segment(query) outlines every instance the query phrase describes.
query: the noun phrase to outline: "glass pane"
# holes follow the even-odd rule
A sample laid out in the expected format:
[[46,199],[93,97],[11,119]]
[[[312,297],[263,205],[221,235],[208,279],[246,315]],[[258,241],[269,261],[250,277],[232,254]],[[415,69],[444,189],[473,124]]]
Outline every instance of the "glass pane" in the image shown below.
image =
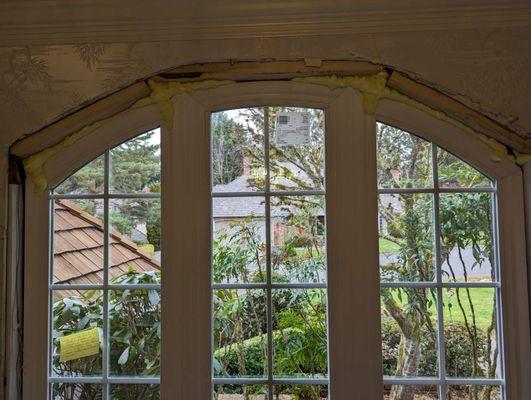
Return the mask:
[[272,291],[273,301],[273,335],[274,347],[273,368],[275,377],[311,377],[315,378],[326,377],[328,373],[327,358],[327,323],[326,310],[327,304],[326,291],[322,289],[296,289],[292,290],[276,289]]
[[103,194],[104,188],[104,156],[100,156],[87,164],[66,179],[52,191],[56,194]]
[[274,389],[275,399],[278,398],[284,400],[303,400],[322,400],[329,399],[328,393],[328,389],[327,385],[284,385],[280,386],[275,386]]
[[[87,290],[60,290],[52,292],[52,313],[53,317],[52,336],[52,376],[87,376],[100,375],[102,370],[102,356],[101,347],[103,346],[102,325],[103,295],[101,291]],[[91,342],[87,353],[71,352],[72,348],[62,338],[82,332],[86,333],[94,329],[98,330],[96,342],[99,342],[99,352],[97,343]],[[97,353],[88,356],[90,348],[95,344]]]
[[384,385],[384,394],[383,399],[386,400],[404,399],[419,400],[437,400],[439,399],[437,386],[404,385]]
[[324,189],[324,180],[325,132],[324,128],[325,120],[325,115],[323,110],[307,108],[289,107],[278,107],[269,107],[270,143],[270,184],[271,190],[308,190],[315,189],[320,190]]
[[439,148],[437,150],[439,186],[445,188],[462,188],[485,187],[492,187],[492,181],[469,165],[452,154]]
[[496,386],[473,386],[470,385],[466,386],[448,386],[446,400],[459,400],[480,399],[497,400],[501,400],[501,388]]
[[289,197],[275,197],[271,199],[271,223],[272,241],[271,245],[272,275],[272,281],[291,282],[326,282],[326,241],[324,196],[293,196]]
[[442,193],[440,197],[441,254],[442,260],[442,274],[445,281],[461,282],[470,281],[495,281],[494,257],[492,234],[493,230],[492,211],[492,193],[458,193],[446,194]]
[[120,384],[118,385],[110,385],[110,399],[115,400],[160,400],[160,386],[153,384],[150,385],[146,384]]
[[263,108],[249,108],[245,109],[237,109],[211,113],[212,178],[213,192],[245,192],[263,190],[265,186],[264,149],[264,117]]
[[213,375],[219,377],[233,376],[242,377],[264,377],[267,372],[267,363],[266,298],[264,290],[254,289],[247,289],[231,290],[221,289],[213,291],[214,311],[214,329],[213,336],[214,346]]
[[267,400],[267,391],[266,387],[258,385],[214,385],[214,400]]
[[431,194],[402,194],[379,194],[379,242],[380,276],[382,281],[432,281],[435,277],[435,251],[433,227],[433,198]]
[[103,280],[103,239],[104,235],[103,212],[103,200],[62,200],[54,201],[54,227],[53,244],[54,248],[53,271],[53,282],[60,284],[101,284]]
[[500,377],[500,369],[498,354],[500,350],[498,346],[495,293],[496,289],[492,288],[444,288],[444,334],[446,346],[446,371],[448,376],[455,377]]
[[147,273],[155,280],[160,280],[161,263],[161,208],[160,199],[113,199],[109,201],[110,235],[110,282],[119,283],[124,279],[129,279],[123,274],[137,273],[141,275]]
[[52,384],[52,393],[51,400],[93,400],[102,399],[102,386],[97,384],[75,383],[58,383],[56,384]]
[[[160,376],[161,299],[159,290],[136,290],[109,290],[110,369],[110,373],[114,375],[141,376]],[[142,280],[137,283],[146,283]]]
[[438,376],[437,329],[437,306],[436,289],[398,288],[394,289],[384,288],[381,293],[382,319],[382,347],[384,376]]
[[265,197],[235,197],[233,198],[214,198],[212,207],[213,223],[213,283],[260,282],[266,282],[265,235]]
[[378,188],[424,188],[433,186],[432,171],[432,159],[430,143],[416,136],[391,126],[380,123],[377,124],[377,162]]
[[110,192],[131,193],[160,192],[161,175],[160,154],[160,129],[158,128],[136,137],[110,150]]

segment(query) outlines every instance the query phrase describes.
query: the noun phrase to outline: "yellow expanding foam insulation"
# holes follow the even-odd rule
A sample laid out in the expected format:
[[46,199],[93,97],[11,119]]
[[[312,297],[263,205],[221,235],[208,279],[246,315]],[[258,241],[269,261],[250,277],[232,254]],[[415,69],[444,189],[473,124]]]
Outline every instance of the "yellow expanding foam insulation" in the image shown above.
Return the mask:
[[523,165],[529,162],[531,162],[531,154],[527,154],[519,153],[516,152],[516,161],[519,165]]
[[[442,112],[435,110],[387,86],[388,72],[382,71],[374,75],[358,76],[322,76],[294,78],[293,81],[322,85],[332,89],[346,87],[354,88],[362,93],[364,111],[369,114],[374,114],[379,102],[383,98],[404,103],[429,114],[438,119],[449,123],[475,136],[491,149],[491,160],[498,162],[505,158],[521,163],[531,161],[531,155],[523,154],[518,155],[517,159],[509,155],[505,146],[494,139],[475,131],[468,126],[450,117]],[[173,96],[183,93],[192,93],[199,90],[204,90],[234,83],[234,81],[226,80],[209,80],[183,83],[174,81],[162,82],[151,80],[147,82],[151,90],[150,95],[137,101],[128,109],[135,109],[154,104],[158,107],[163,121],[167,128],[172,129],[174,123],[173,118],[173,104],[171,100]],[[49,183],[44,171],[45,163],[59,152],[69,147],[82,138],[90,134],[106,122],[128,110],[124,110],[113,116],[93,123],[68,136],[58,143],[35,154],[23,160],[27,175],[34,182],[36,194],[43,194],[49,187]]]
[[173,128],[173,105],[170,99],[174,96],[183,93],[192,93],[196,91],[214,88],[234,83],[234,81],[226,80],[206,80],[202,81],[181,83],[182,82],[159,82],[151,80],[147,82],[151,90],[150,96],[140,100],[131,107],[132,109],[142,107],[147,105],[156,104],[161,114],[163,121],[169,129]]
[[468,126],[450,117],[442,112],[433,109],[393,89],[387,87],[387,80],[389,75],[386,71],[382,71],[376,74],[364,76],[323,76],[294,78],[293,81],[309,83],[322,85],[332,89],[344,87],[351,87],[361,92],[363,97],[363,103],[364,111],[369,114],[374,114],[381,98],[388,99],[404,103],[427,113],[440,120],[450,123],[459,128],[475,136],[487,145],[491,150],[491,160],[498,162],[505,158],[509,158],[514,161],[513,157],[509,155],[506,147],[494,139],[475,131]]
[[40,195],[49,189],[49,183],[44,171],[44,167],[47,161],[61,151],[71,146],[79,140],[89,135],[105,123],[130,109],[134,109],[148,106],[154,104],[158,107],[165,125],[170,129],[173,127],[173,104],[170,99],[174,96],[183,93],[192,93],[199,90],[203,90],[217,87],[233,83],[233,81],[225,80],[207,80],[203,81],[182,83],[178,82],[158,82],[150,80],[148,84],[151,90],[150,95],[139,100],[130,107],[110,117],[92,123],[69,135],[59,142],[30,156],[23,160],[25,170],[27,175],[34,183],[36,194]]

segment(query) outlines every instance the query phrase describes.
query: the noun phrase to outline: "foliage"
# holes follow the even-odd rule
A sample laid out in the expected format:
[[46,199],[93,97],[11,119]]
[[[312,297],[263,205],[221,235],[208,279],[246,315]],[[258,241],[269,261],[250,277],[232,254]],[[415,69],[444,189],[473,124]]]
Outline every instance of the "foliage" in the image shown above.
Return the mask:
[[[110,373],[114,375],[141,376],[159,375],[160,369],[160,297],[157,290],[110,290],[109,295],[109,349]],[[101,352],[97,355],[65,362],[59,362],[59,338],[92,327],[98,328],[100,332],[100,347],[103,342],[102,319],[104,298],[99,291],[91,290],[68,296],[54,302],[53,307],[53,359],[52,364],[55,375],[64,376],[79,376],[96,375],[101,373],[102,363]],[[54,392],[57,398],[63,400],[96,399],[100,394],[97,385],[79,385],[74,388],[68,384],[56,385]],[[114,392],[113,398],[122,400],[149,399],[158,399],[158,388],[147,385],[124,385]],[[135,284],[160,283],[160,274],[154,272],[136,273],[131,270],[112,282],[118,284]]]
[[[379,236],[399,246],[393,261],[381,266],[381,278],[387,281],[433,281],[435,269],[433,227],[432,216],[434,212],[431,195],[402,194],[380,196],[380,214],[386,223]],[[491,198],[489,193],[442,193],[440,197],[439,210],[441,255],[444,266],[445,278],[451,281],[469,280],[469,272],[485,263],[493,266],[492,245]],[[446,315],[450,315],[453,323],[445,320],[444,330],[447,348],[446,356],[447,373],[462,376],[494,376],[497,367],[496,322],[494,291],[490,292],[491,300],[486,302],[491,307],[486,316],[478,312],[479,293],[468,288],[448,290],[451,296],[442,300]],[[426,372],[425,361],[434,358],[427,346],[435,341],[435,332],[431,315],[435,312],[434,302],[436,298],[431,291],[411,288],[401,288],[398,295],[390,290],[382,290],[383,314],[394,321],[400,332],[400,338],[389,332],[384,332],[384,366],[390,373],[401,375],[421,375]],[[431,172],[432,152],[429,144],[417,137],[390,126],[378,124],[378,181],[380,187],[400,189],[404,188],[429,187],[433,185]],[[444,150],[438,149],[439,184],[449,187],[465,187],[490,186],[490,181],[472,168]],[[415,392],[396,386],[390,391],[389,400],[413,400]],[[469,392],[469,398],[476,400],[489,398],[491,390]],[[465,258],[464,251],[471,251],[474,260],[471,266]],[[456,254],[458,261],[454,261],[452,254]]]
[[242,175],[246,144],[248,140],[247,133],[243,126],[229,117],[225,112],[212,113],[211,122],[212,157],[213,161],[212,168],[212,181],[214,185],[229,183],[238,177]]
[[[382,291],[382,342],[384,374],[408,376],[438,376],[436,290],[406,287]],[[301,290],[276,289],[272,291],[274,366],[275,374],[294,377],[327,375],[326,292],[317,289]],[[263,289],[214,290],[214,371],[216,376],[264,376],[267,370],[267,297]],[[380,239],[381,253],[392,254],[392,261],[381,267],[381,279],[387,281],[433,281],[436,264],[433,227],[434,203],[431,194],[401,194],[389,201],[380,195],[380,213],[385,222]],[[452,376],[494,376],[497,368],[496,319],[493,292],[462,288],[443,298],[447,373]],[[273,282],[321,282],[325,276],[324,198],[283,196],[272,204],[272,215],[284,228],[283,237],[273,238],[271,257]],[[154,375],[160,372],[160,300],[154,291],[109,291],[110,355],[112,372],[125,375]],[[470,271],[486,263],[493,265],[491,199],[489,193],[441,194],[438,212],[441,232],[440,253],[447,266],[445,278],[458,281],[458,270],[463,271],[465,281]],[[264,176],[257,171],[263,167],[264,116],[255,108],[239,111],[247,126],[217,112],[212,121],[214,162],[213,167],[213,184],[229,182],[243,174],[243,158],[249,158],[251,170],[248,184],[254,188],[264,188]],[[213,280],[217,283],[266,282],[266,247],[261,234],[263,219],[251,216],[234,222],[215,232],[213,244]],[[393,127],[378,124],[378,183],[385,189],[432,187],[432,151],[428,142]],[[323,165],[324,159],[324,112],[312,110],[311,144],[307,146],[274,146],[274,116],[283,108],[269,107],[272,137],[270,159],[272,187],[278,190],[323,188],[324,182]],[[113,182],[123,191],[160,191],[160,171],[151,168],[158,162],[158,149],[144,140],[116,150]],[[102,297],[92,291],[82,295],[66,297],[54,303],[54,327],[57,337],[93,326],[101,328]],[[150,243],[160,248],[160,205],[139,200],[119,203],[118,214],[111,213],[111,224],[127,234],[140,221],[145,221]],[[444,185],[455,187],[473,187],[490,184],[486,178],[447,152],[439,150],[440,178]],[[54,368],[59,375],[84,375],[101,372],[101,357],[89,357],[64,363],[57,362],[57,339],[54,335]],[[97,161],[70,184],[98,191]],[[135,274],[131,271],[118,280],[124,283],[158,283],[161,277],[154,273]],[[319,399],[325,390],[291,387],[296,399]],[[155,392],[142,393],[133,385],[115,396],[120,399],[153,398]],[[390,400],[412,400],[415,394],[394,386],[389,393]],[[98,398],[88,384],[76,398]],[[468,394],[472,400],[489,399],[490,390]],[[467,266],[463,256],[464,249],[470,249],[475,263]],[[225,386],[219,390],[227,393],[235,392],[236,388]],[[450,254],[459,254],[458,266]],[[248,399],[252,389],[243,396]]]
[[[110,191],[115,192],[127,193],[160,192],[161,179],[160,168],[160,145],[156,139],[156,131],[151,131],[134,138],[110,150]],[[140,199],[112,200],[109,214],[110,222],[113,228],[125,235],[130,236],[135,228],[145,224],[148,242],[154,245],[156,251],[160,250],[160,202],[155,200]],[[73,174],[55,189],[60,193],[81,193],[102,194],[104,187],[104,157],[100,156]],[[88,203],[83,207],[86,212],[101,217],[104,210],[96,208],[93,203]]]
[[[455,377],[462,377],[473,376],[473,367],[470,361],[470,354],[472,354],[472,345],[468,339],[468,333],[464,324],[460,322],[458,323],[446,324],[444,329],[446,353],[446,370],[449,375]],[[395,375],[397,368],[399,355],[398,350],[401,337],[401,332],[399,327],[395,321],[391,318],[382,318],[382,339],[383,371],[384,375],[391,376]],[[420,343],[423,356],[420,361],[418,371],[418,376],[438,376],[438,367],[437,344],[433,335],[424,329],[422,329]],[[479,345],[482,349],[486,348],[486,339],[481,335]]]

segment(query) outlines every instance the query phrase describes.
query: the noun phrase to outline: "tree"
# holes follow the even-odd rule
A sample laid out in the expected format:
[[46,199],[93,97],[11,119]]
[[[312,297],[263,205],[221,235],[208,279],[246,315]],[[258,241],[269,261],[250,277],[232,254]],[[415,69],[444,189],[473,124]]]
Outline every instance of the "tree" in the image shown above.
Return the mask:
[[245,148],[248,140],[245,128],[240,124],[232,119],[224,112],[212,113],[211,123],[212,157],[212,180],[214,185],[223,184],[227,184],[243,174]]
[[[380,195],[380,214],[387,224],[380,232],[381,237],[396,244],[399,249],[394,261],[381,267],[382,278],[389,281],[433,281],[435,268],[432,223],[433,205],[429,195],[401,193],[392,201]],[[490,194],[482,193],[461,193],[440,196],[439,213],[441,236],[441,255],[448,268],[446,278],[455,281],[461,279],[468,280],[468,271],[487,261],[494,265],[491,237],[492,230]],[[417,376],[422,356],[423,339],[436,344],[436,336],[432,318],[436,298],[433,289],[397,288],[382,290],[382,302],[385,314],[394,320],[401,332],[395,375]],[[429,144],[421,139],[390,126],[378,124],[378,178],[381,187],[400,188],[430,187],[430,172],[432,159]],[[494,376],[497,365],[497,347],[495,343],[496,307],[492,308],[491,321],[486,333],[480,331],[470,289],[455,288],[459,316],[462,320],[470,345],[471,355],[461,353],[459,363],[466,356],[471,367],[470,376]],[[473,187],[477,185],[489,185],[489,180],[444,150],[438,149],[439,180],[443,185],[455,187]],[[415,386],[393,386],[390,395],[390,400],[414,400]],[[490,399],[492,388],[473,387],[465,392],[470,400]],[[474,260],[472,266],[465,261],[464,250],[471,249]],[[450,311],[453,305],[453,294],[444,305]],[[447,358],[447,372],[453,369],[447,354],[440,355]],[[452,252],[458,256],[460,266],[454,265]],[[444,331],[449,335],[460,331],[452,328]],[[458,276],[456,271],[462,271],[463,277]]]
[[[382,325],[386,370],[395,375],[408,376],[437,373],[436,293],[434,289],[402,287],[382,290],[383,321]],[[321,376],[327,373],[327,356],[326,297],[322,290],[281,290],[273,292],[273,340],[276,374]],[[214,292],[214,367],[216,375],[263,376],[267,361],[267,328],[266,297],[261,289],[230,290],[221,289]],[[410,281],[433,281],[435,270],[434,231],[433,226],[434,204],[431,194],[402,193],[388,197],[380,196],[381,238],[395,244],[390,262],[380,266],[382,280],[399,282]],[[317,196],[280,197],[271,203],[272,215],[279,219],[284,229],[283,237],[271,244],[272,280],[276,282],[319,281],[325,272],[324,198]],[[441,231],[440,252],[445,264],[445,278],[450,280],[467,279],[469,272],[485,263],[493,265],[491,199],[489,193],[460,193],[441,196],[438,210]],[[116,346],[111,348],[111,362],[122,372],[132,374],[158,373],[160,352],[160,304],[153,291],[116,292],[111,299],[110,317]],[[494,376],[497,368],[496,309],[494,305],[486,329],[480,323],[471,290],[458,288],[444,299],[445,312],[455,310],[458,319],[445,327],[447,371],[456,371],[475,376]],[[237,123],[222,113],[213,123],[219,161],[214,183],[226,183],[242,175],[242,158],[248,158],[252,173],[247,176],[249,186],[264,189],[264,175],[259,172],[264,162],[264,115],[259,108],[241,110]],[[261,232],[264,216],[251,216],[238,220],[215,232],[213,243],[213,280],[217,282],[265,282],[266,249]],[[277,146],[274,137],[274,120],[281,107],[269,107],[271,140],[270,159],[272,187],[277,190],[322,188],[324,184],[324,114],[318,110],[312,111],[310,144],[305,146]],[[431,186],[432,155],[429,143],[393,127],[379,124],[377,133],[378,151],[377,159],[379,186],[387,188],[414,188]],[[101,297],[91,297],[89,293],[82,297],[66,298],[54,304],[54,322],[57,332],[67,334],[91,326],[101,326]],[[486,178],[447,152],[438,150],[439,180],[450,187],[473,187],[490,183]],[[120,206],[134,222],[142,216],[146,221],[150,242],[160,242],[160,211],[140,202]],[[321,388],[276,387],[276,397],[289,392],[299,400],[318,400],[326,390]],[[73,361],[65,365],[53,365],[71,374],[84,374],[100,367],[98,358]],[[391,387],[389,400],[414,400],[417,389],[412,385]],[[159,282],[158,274],[137,274],[131,271],[118,282],[131,283]],[[492,393],[491,387],[462,389],[469,400],[488,400]],[[134,387],[117,394],[119,399],[154,398],[154,392],[138,393]],[[147,187],[152,192],[161,191],[157,181],[146,176],[131,183],[135,187]],[[59,388],[68,400],[89,398],[94,393],[73,396],[71,388],[64,385]],[[242,397],[249,400],[260,388],[247,387]],[[217,390],[221,393],[234,393],[235,387],[221,385]],[[465,258],[465,250],[473,254],[472,266]],[[122,229],[128,229],[127,220]]]
[[[155,131],[151,131],[134,138],[110,150],[109,183],[110,191],[114,193],[144,193],[149,192],[160,193],[161,176],[160,167],[160,141]],[[155,250],[160,250],[160,201],[149,199],[116,199],[110,201],[109,216],[112,228],[127,236],[131,236],[133,230],[139,226],[145,227],[148,242],[154,246]],[[59,193],[66,193],[77,194],[82,193],[99,194],[103,193],[105,177],[104,156],[100,156],[80,169],[68,178],[55,189]],[[103,218],[103,208],[92,202],[81,203],[82,208],[87,212],[101,219]]]

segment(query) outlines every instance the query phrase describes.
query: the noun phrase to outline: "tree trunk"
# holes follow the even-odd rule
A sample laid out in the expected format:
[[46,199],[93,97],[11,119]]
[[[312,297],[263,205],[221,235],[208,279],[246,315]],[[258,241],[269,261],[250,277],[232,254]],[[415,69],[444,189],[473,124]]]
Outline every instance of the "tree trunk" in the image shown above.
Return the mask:
[[[405,376],[416,376],[420,361],[421,354],[420,339],[408,334],[409,335],[402,334],[399,350],[398,362],[396,375]],[[405,386],[394,385],[391,390],[389,400],[414,400],[414,398],[416,387],[411,385]]]

